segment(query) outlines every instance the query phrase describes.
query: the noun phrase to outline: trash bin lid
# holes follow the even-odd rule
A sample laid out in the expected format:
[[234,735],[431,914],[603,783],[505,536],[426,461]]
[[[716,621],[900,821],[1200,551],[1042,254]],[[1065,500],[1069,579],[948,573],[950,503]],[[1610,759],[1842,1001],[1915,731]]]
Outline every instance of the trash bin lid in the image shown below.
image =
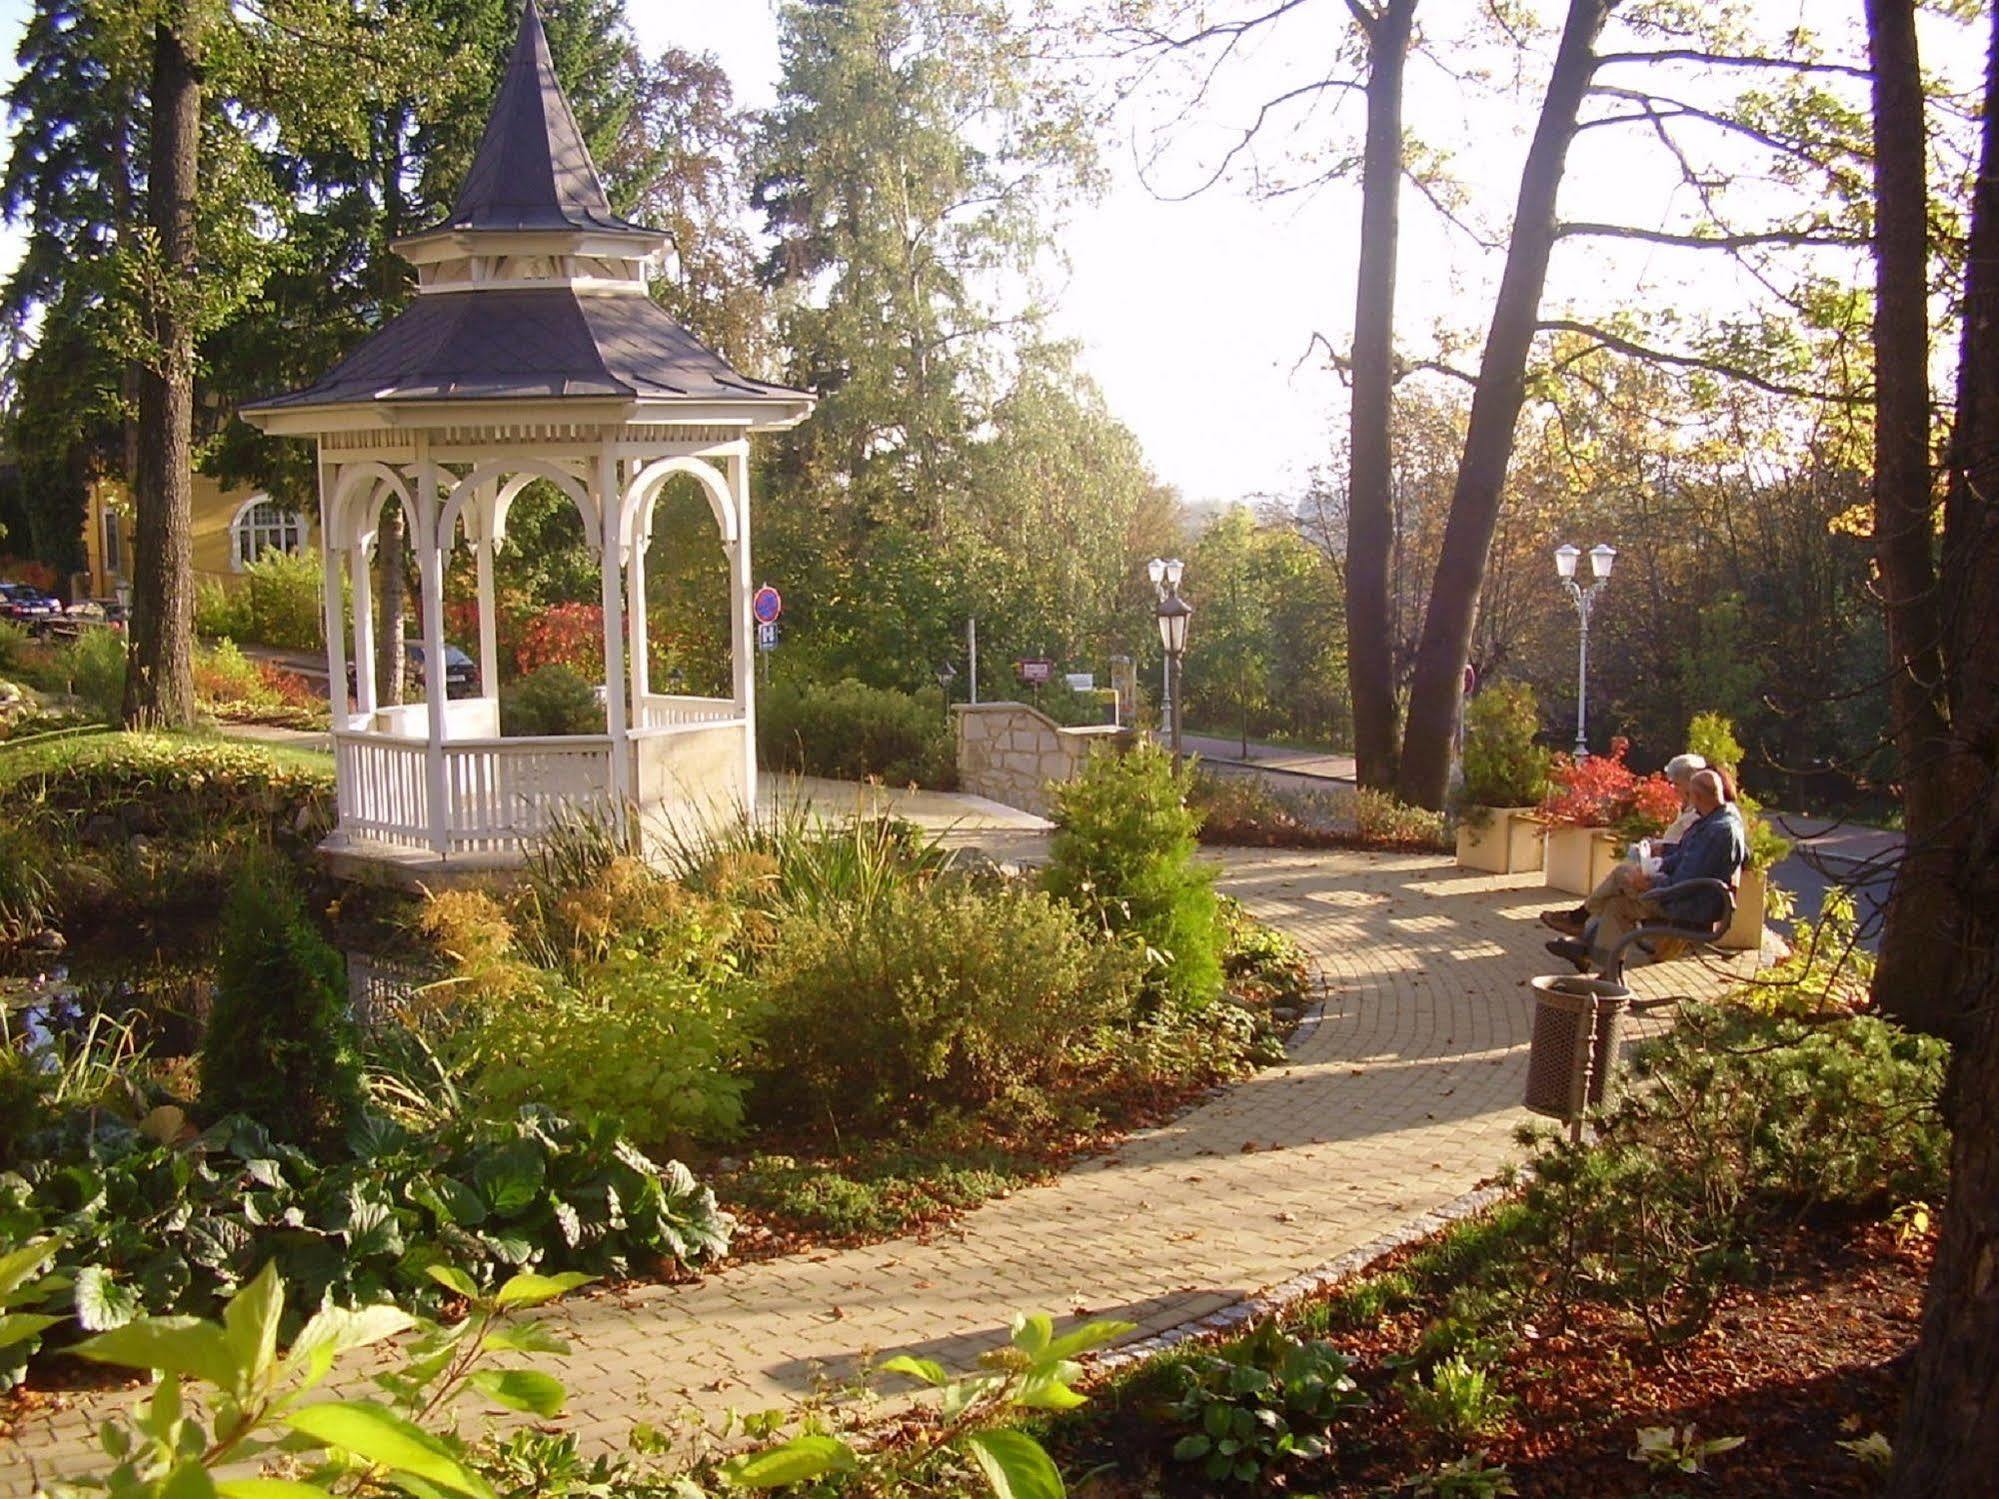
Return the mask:
[[1629,999],[1632,992],[1620,982],[1577,974],[1535,976],[1530,983],[1538,994],[1558,995],[1573,999]]

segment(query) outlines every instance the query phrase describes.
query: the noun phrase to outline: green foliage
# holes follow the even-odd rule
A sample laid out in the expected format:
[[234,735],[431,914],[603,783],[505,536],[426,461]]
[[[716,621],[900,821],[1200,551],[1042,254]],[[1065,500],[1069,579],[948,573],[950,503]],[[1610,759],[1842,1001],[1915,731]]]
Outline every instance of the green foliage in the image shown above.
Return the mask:
[[935,1390],[940,1423],[917,1429],[911,1442],[862,1452],[839,1437],[812,1431],[773,1447],[732,1458],[721,1464],[717,1475],[726,1489],[769,1490],[841,1474],[861,1475],[872,1492],[903,1492],[903,1482],[943,1459],[978,1476],[979,1486],[998,1499],[1060,1499],[1067,1489],[1052,1459],[1036,1438],[1016,1426],[1000,1424],[1003,1418],[1078,1409],[1087,1399],[1071,1387],[1082,1370],[1076,1358],[1134,1330],[1131,1322],[1092,1321],[1057,1337],[1052,1319],[1044,1315],[1015,1315],[1009,1345],[987,1356],[981,1373],[954,1377],[933,1359],[899,1354],[880,1363],[878,1373],[912,1379]]
[[946,1140],[935,1147],[893,1144],[833,1161],[805,1161],[783,1154],[755,1154],[726,1184],[727,1199],[767,1220],[833,1238],[879,1238],[915,1230],[951,1211],[974,1207],[1031,1179],[1044,1169],[1038,1161],[1017,1158],[1001,1150]]
[[505,1116],[529,1101],[543,1101],[562,1112],[610,1118],[650,1148],[687,1138],[721,1139],[733,1136],[741,1123],[746,1085],[735,1071],[751,1043],[751,998],[728,949],[736,919],[725,906],[692,896],[632,858],[612,854],[569,861],[558,874],[545,860],[511,909],[479,892],[443,892],[428,899],[421,922],[448,965],[446,978],[410,1018],[446,1021],[438,1045],[468,1076],[468,1091],[485,1111]]
[[[254,1496],[401,1493],[417,1498],[497,1499],[470,1444],[440,1415],[476,1392],[492,1409],[547,1418],[561,1414],[567,1395],[560,1381],[540,1370],[482,1368],[493,1352],[565,1353],[567,1348],[544,1323],[518,1317],[588,1282],[589,1276],[516,1274],[486,1296],[460,1271],[442,1264],[430,1268],[435,1283],[468,1303],[470,1315],[452,1327],[421,1321],[389,1305],[354,1311],[323,1307],[304,1323],[284,1353],[279,1346],[289,1318],[285,1282],[273,1261],[228,1300],[219,1322],[185,1318],[142,1318],[83,1342],[76,1352],[95,1361],[156,1374],[158,1381],[122,1423],[106,1421],[98,1432],[110,1473],[53,1486],[51,1499],[107,1492],[136,1499],[177,1499],[186,1495]],[[308,1399],[343,1357],[409,1333],[399,1365],[376,1375],[374,1384],[388,1398]],[[209,1476],[283,1453],[285,1478]],[[183,1402],[190,1385],[200,1401]]]
[[1223,896],[1219,908],[1225,934],[1222,961],[1229,994],[1267,1008],[1275,1005],[1299,1010],[1308,1002],[1313,986],[1312,961],[1302,946],[1285,932],[1255,919],[1237,900]]
[[201,1104],[210,1117],[240,1113],[259,1121],[278,1141],[321,1146],[343,1134],[362,1101],[356,1038],[347,1009],[344,962],[313,927],[296,886],[273,860],[256,860],[241,871],[223,908],[216,972],[215,1003],[202,1037],[200,1057]]
[[1418,1429],[1455,1445],[1495,1431],[1504,1422],[1515,1401],[1500,1391],[1491,1372],[1458,1354],[1436,1362],[1426,1379],[1418,1375],[1400,1385],[1405,1410]]
[[1441,852],[1449,847],[1446,819],[1443,814],[1401,802],[1390,793],[1369,787],[1357,787],[1345,794],[1351,806],[1360,847],[1425,852]]
[[74,828],[97,816],[119,817],[132,831],[197,838],[233,829],[253,829],[278,838],[317,839],[331,823],[333,786],[330,762],[321,756],[288,755],[258,746],[164,734],[116,733],[63,739],[9,750],[0,757],[0,814],[35,825]]
[[369,1115],[349,1134],[352,1158],[328,1162],[276,1141],[252,1121],[234,1116],[185,1141],[155,1139],[157,1116],[138,1124],[107,1110],[72,1110],[31,1138],[17,1172],[0,1173],[0,1240],[11,1243],[46,1234],[62,1240],[55,1265],[75,1280],[74,1324],[49,1331],[67,1336],[121,1326],[144,1314],[206,1313],[270,1261],[294,1285],[306,1305],[364,1306],[390,1297],[423,1306],[443,1294],[425,1273],[432,1264],[456,1263],[485,1285],[524,1269],[631,1276],[667,1258],[692,1264],[723,1252],[731,1225],[708,1191],[677,1161],[658,1166],[605,1123],[582,1124],[530,1106],[509,1122],[466,1120],[416,1133]]
[[1500,1499],[1519,1493],[1505,1465],[1488,1465],[1483,1454],[1475,1453],[1451,1460],[1405,1479],[1398,1487],[1418,1499]]
[[1802,1017],[1856,1012],[1869,1003],[1875,966],[1875,957],[1858,939],[1856,905],[1851,892],[1835,886],[1826,890],[1816,922],[1799,921],[1794,924],[1789,951],[1783,960],[1734,991],[1732,998],[1738,1004],[1761,1012]]
[[1198,608],[1199,647],[1186,656],[1184,689],[1189,720],[1219,735],[1282,733],[1308,741],[1346,743],[1352,715],[1346,697],[1344,596],[1339,574],[1327,555],[1307,540],[1289,514],[1267,521],[1239,504],[1207,524],[1188,558],[1187,595]]
[[916,785],[946,789],[956,785],[955,741],[941,693],[932,687],[913,693],[869,686],[851,677],[832,683],[780,681],[761,694],[758,701],[758,739],[765,768],[845,780],[879,779],[890,785]]
[[27,828],[8,820],[0,820],[0,948],[20,943],[45,929],[53,912],[55,894],[48,869],[49,851],[46,840]]
[[324,583],[321,559],[317,552],[288,553],[272,550],[245,566],[234,585],[211,579],[202,581],[197,588],[195,626],[198,633],[209,638],[303,652],[324,652]]
[[1731,780],[1738,780],[1745,751],[1736,736],[1733,721],[1717,712],[1702,712],[1694,715],[1687,730],[1686,747],[1688,752],[1701,756],[1709,766],[1725,771]]
[[1268,1483],[1284,1466],[1323,1457],[1332,1449],[1327,1435],[1336,1421],[1367,1403],[1350,1374],[1350,1359],[1330,1342],[1301,1342],[1272,1322],[1221,1354],[1194,1354],[1176,1368],[1181,1393],[1167,1408],[1167,1419],[1182,1433],[1171,1450],[1176,1461],[1199,1464],[1203,1477],[1215,1482]]
[[1060,1077],[1072,1046],[1101,1026],[1130,1015],[1133,965],[1122,948],[1091,941],[1065,908],[1039,892],[1004,885],[991,889],[948,878],[889,886],[869,905],[796,916],[781,927],[759,971],[767,1002],[761,1057],[766,1095],[814,1118],[850,1123],[924,1118],[947,1102],[972,1109],[1026,1096]]
[[127,641],[122,633],[109,629],[85,629],[65,652],[69,688],[92,717],[107,723],[117,723],[122,715],[127,659]]
[[0,1394],[17,1384],[29,1354],[38,1344],[43,1333],[63,1320],[59,1312],[32,1309],[45,1307],[71,1286],[65,1277],[42,1272],[61,1245],[52,1237],[41,1237],[0,1251]]
[[1700,1439],[1693,1424],[1679,1430],[1669,1426],[1639,1428],[1635,1449],[1629,1454],[1633,1461],[1642,1463],[1656,1476],[1690,1475],[1705,1473],[1706,1459],[1741,1447],[1747,1439],[1739,1436]]
[[679,877],[691,887],[770,918],[871,908],[887,891],[936,876],[951,866],[950,854],[913,824],[857,806],[853,816],[830,823],[802,801],[781,802],[772,814],[740,818],[717,832],[708,830],[674,848],[672,860]]
[[1552,753],[1535,742],[1540,728],[1540,712],[1532,687],[1524,683],[1503,681],[1486,684],[1465,708],[1464,774],[1463,801],[1469,806],[1492,808],[1530,807],[1538,805],[1547,792]]
[[1719,1291],[1753,1267],[1760,1244],[1772,1229],[1815,1207],[1857,1212],[1912,1200],[1935,1200],[1945,1181],[1949,1141],[1936,1109],[1944,1068],[1944,1046],[1868,1015],[1816,1024],[1752,1014],[1738,1007],[1685,1009],[1680,1026],[1640,1054],[1638,1066],[1647,1086],[1630,1089],[1591,1147],[1543,1139],[1526,1191],[1519,1252],[1530,1261],[1540,1257],[1555,1295],[1585,1292],[1635,1311],[1655,1340],[1677,1341],[1705,1326]]
[[25,626],[12,619],[0,619],[0,675],[7,675],[18,671],[23,661],[28,658],[33,645],[33,636]]
[[604,734],[606,714],[595,687],[573,668],[558,662],[538,667],[501,695],[502,732],[509,736],[528,737]]
[[1081,776],[1056,788],[1056,834],[1046,880],[1048,889],[1079,909],[1091,925],[1115,934],[1130,934],[1145,945],[1158,989],[1176,1003],[1196,1007],[1210,1003],[1221,990],[1220,929],[1211,873],[1195,861],[1198,816],[1188,807],[1189,774],[1175,770],[1170,755],[1156,744],[1142,743],[1123,755],[1099,754],[1091,758]]

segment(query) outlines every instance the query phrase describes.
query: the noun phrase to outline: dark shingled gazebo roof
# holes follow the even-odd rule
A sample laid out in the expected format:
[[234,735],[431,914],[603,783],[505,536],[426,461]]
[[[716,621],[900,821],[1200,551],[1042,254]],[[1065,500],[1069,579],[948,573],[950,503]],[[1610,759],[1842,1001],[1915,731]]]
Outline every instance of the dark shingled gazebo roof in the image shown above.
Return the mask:
[[[425,288],[410,306],[307,389],[249,404],[246,414],[372,402],[577,398],[795,401],[810,394],[743,376],[684,329],[637,287],[611,292],[524,284]],[[451,237],[467,255],[509,255],[522,235],[633,235],[659,244],[666,237],[615,216],[555,74],[535,0],[527,0],[518,38],[480,148],[449,219],[415,238]]]
[[569,229],[648,233],[614,214],[568,103],[557,81],[545,31],[533,0],[527,1],[519,34],[477,154],[448,219],[435,229],[536,231]]

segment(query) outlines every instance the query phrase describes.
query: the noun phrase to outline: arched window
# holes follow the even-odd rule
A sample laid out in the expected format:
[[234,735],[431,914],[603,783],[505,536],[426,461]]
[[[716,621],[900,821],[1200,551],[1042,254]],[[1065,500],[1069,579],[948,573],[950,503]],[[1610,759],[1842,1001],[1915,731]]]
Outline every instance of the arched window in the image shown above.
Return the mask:
[[271,550],[294,555],[305,548],[306,524],[301,513],[284,509],[266,496],[253,496],[239,509],[231,525],[232,565],[239,572]]

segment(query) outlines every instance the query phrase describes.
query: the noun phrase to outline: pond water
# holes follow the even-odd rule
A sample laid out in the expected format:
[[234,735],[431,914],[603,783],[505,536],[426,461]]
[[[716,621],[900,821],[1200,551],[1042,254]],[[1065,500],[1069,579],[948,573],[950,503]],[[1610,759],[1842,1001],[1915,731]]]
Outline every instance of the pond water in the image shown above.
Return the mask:
[[[132,1043],[158,1059],[194,1054],[214,1000],[214,971],[211,952],[173,953],[149,949],[96,948],[50,955],[18,954],[0,970],[0,1022],[11,1045],[39,1051],[56,1042],[79,1043],[96,1034],[100,1043],[108,1038],[107,1027],[130,1028]],[[356,949],[344,953],[350,1011],[361,1025],[371,1024],[412,991],[424,978],[414,966],[378,951]]]

